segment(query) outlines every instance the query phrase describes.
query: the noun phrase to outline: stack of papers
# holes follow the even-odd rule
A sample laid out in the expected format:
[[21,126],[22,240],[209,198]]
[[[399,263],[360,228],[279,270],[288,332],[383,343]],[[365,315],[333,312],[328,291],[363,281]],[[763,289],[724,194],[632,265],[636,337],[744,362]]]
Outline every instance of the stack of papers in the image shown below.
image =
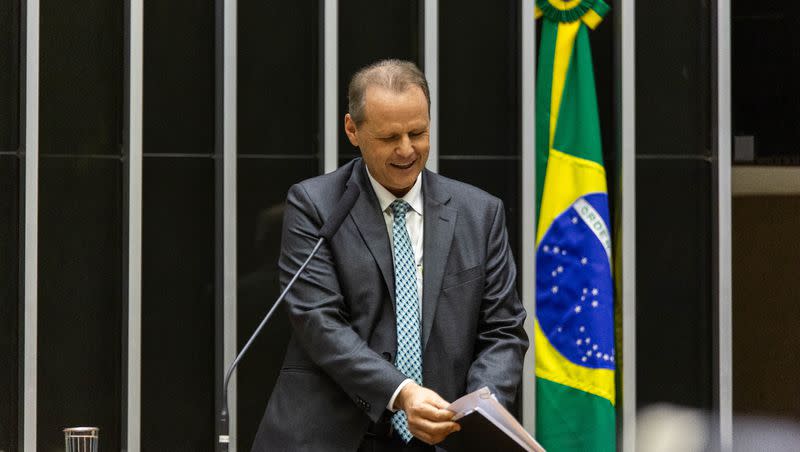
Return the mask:
[[546,452],[535,440],[499,402],[486,386],[476,391],[462,397],[451,404],[447,409],[457,414],[453,419],[461,425],[461,431],[452,434],[440,445],[449,450],[458,451],[484,451],[489,450]]

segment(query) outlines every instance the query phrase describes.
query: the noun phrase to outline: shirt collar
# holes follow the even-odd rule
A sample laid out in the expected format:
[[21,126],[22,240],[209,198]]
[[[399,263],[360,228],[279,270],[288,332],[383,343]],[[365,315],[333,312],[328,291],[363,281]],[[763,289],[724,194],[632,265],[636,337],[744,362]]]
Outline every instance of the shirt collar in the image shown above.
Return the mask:
[[[423,212],[423,206],[421,186],[422,176],[421,171],[414,184],[411,188],[401,199],[407,202],[414,211],[421,215]],[[367,168],[367,174],[378,199],[382,212],[386,212],[390,205],[398,198],[373,178]]]

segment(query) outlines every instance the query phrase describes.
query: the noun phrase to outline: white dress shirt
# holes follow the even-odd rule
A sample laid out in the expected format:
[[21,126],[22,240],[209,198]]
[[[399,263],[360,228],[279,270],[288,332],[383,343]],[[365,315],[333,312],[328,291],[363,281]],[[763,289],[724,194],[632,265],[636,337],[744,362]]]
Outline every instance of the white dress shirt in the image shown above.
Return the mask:
[[[406,212],[406,225],[413,249],[416,266],[417,291],[419,307],[418,312],[421,318],[422,307],[423,265],[423,232],[424,228],[423,215],[423,208],[424,202],[421,188],[422,174],[421,172],[411,189],[401,198],[396,197],[371,176],[367,170],[368,177],[379,202],[380,207],[383,213],[391,248],[394,250],[393,235],[393,214],[390,205],[397,199],[402,199],[408,203],[411,208]],[[387,404],[387,409],[393,411],[394,402],[401,389],[414,381],[406,378],[397,388]]]

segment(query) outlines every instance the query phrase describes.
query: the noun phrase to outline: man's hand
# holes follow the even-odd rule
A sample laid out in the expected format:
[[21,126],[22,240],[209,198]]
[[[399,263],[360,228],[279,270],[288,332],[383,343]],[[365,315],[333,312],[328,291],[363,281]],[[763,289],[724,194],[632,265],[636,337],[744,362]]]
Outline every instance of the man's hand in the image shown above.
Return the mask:
[[460,425],[451,421],[455,413],[445,409],[450,404],[440,397],[436,392],[418,385],[412,382],[406,385],[400,392],[395,400],[395,408],[403,410],[407,416],[409,430],[414,436],[428,444],[436,444],[445,439],[448,435],[461,429]]

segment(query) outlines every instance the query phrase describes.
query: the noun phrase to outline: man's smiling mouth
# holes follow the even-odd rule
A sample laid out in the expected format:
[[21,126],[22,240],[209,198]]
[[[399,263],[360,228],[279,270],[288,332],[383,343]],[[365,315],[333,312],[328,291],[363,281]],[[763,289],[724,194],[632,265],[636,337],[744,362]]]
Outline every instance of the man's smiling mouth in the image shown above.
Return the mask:
[[392,163],[391,165],[400,169],[408,169],[412,167],[416,160],[414,161],[412,161],[406,164],[402,164]]

